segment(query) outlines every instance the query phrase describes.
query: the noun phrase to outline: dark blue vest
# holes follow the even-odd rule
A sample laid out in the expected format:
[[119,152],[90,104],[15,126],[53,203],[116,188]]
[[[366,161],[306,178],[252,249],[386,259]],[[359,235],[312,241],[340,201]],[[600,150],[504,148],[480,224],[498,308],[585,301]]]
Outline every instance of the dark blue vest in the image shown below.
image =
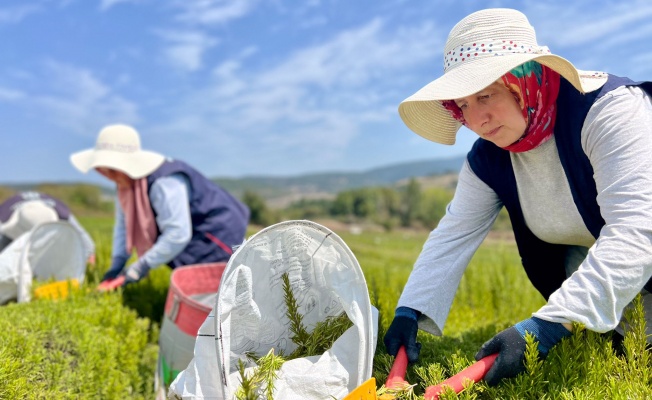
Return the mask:
[[22,203],[35,200],[39,200],[53,209],[54,209],[58,216],[59,220],[68,220],[70,215],[70,211],[68,207],[58,199],[42,193],[31,191],[27,191],[15,195],[4,201],[0,206],[0,222],[6,222],[14,212]]
[[[526,225],[518,197],[516,181],[509,153],[490,142],[483,139],[478,139],[467,157],[471,168],[478,177],[495,191],[505,206],[509,214],[522,263],[529,278],[538,291],[547,299],[566,280],[565,263],[566,245],[553,244],[545,242],[536,237]],[[622,86],[640,86],[652,95],[652,82],[634,82],[628,79],[610,75],[608,80],[602,88],[591,93],[581,94],[569,82],[562,78],[557,104],[557,115],[554,134],[559,157],[571,190],[574,202],[587,228],[596,239],[605,223],[597,203],[597,190],[593,176],[593,169],[588,158],[581,147],[581,132],[587,113],[596,100],[615,88]],[[652,281],[646,284],[646,289],[652,288]]]
[[225,190],[209,180],[187,164],[177,160],[167,160],[154,172],[147,177],[148,192],[156,179],[174,174],[182,174],[187,178],[190,188],[189,203],[192,225],[192,239],[185,249],[168,264],[172,268],[184,265],[224,261],[228,260],[231,255],[233,246],[241,244],[245,236],[250,214],[248,207],[235,198]]

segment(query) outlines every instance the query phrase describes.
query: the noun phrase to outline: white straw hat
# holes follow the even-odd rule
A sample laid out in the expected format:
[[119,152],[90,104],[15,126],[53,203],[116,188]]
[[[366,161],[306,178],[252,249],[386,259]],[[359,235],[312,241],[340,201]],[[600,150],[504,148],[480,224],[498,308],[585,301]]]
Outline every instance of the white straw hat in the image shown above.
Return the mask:
[[463,19],[452,28],[444,48],[444,75],[426,85],[399,105],[399,113],[403,121],[411,130],[429,140],[444,144],[454,144],[456,133],[461,126],[442,105],[440,101],[462,98],[476,93],[490,85],[512,69],[526,62],[533,60],[556,71],[582,93],[591,92],[601,87],[606,81],[607,75],[603,73],[579,71],[570,62],[559,56],[551,54],[548,48],[537,43],[535,32],[524,14],[516,10],[508,9],[486,9],[471,14]]
[[71,163],[79,170],[84,173],[95,167],[104,167],[124,172],[133,179],[139,179],[152,173],[162,164],[165,159],[163,155],[154,152],[142,150],[138,133],[134,128],[124,125],[111,125],[102,129],[99,134],[94,148],[75,153],[70,156]]
[[21,203],[18,208],[14,211],[6,222],[0,225],[0,232],[4,235],[14,240],[38,225],[49,222],[53,222],[58,220],[58,216],[55,210],[47,205],[42,201],[38,200],[34,200]]

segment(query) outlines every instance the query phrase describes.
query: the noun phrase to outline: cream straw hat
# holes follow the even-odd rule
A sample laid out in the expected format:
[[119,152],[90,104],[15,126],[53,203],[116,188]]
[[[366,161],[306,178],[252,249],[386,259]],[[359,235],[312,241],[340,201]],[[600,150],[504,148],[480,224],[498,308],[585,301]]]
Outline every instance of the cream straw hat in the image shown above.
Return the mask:
[[147,176],[156,170],[165,160],[164,156],[154,152],[142,150],[138,133],[134,128],[124,125],[111,125],[102,129],[99,134],[94,148],[75,153],[70,156],[70,160],[77,169],[84,173],[93,168],[104,167],[124,172],[133,179],[137,179]]
[[478,92],[490,85],[512,69],[532,59],[556,71],[582,93],[591,92],[601,87],[606,81],[607,75],[603,73],[579,71],[570,62],[559,56],[550,53],[548,48],[537,43],[535,32],[524,14],[513,9],[486,9],[471,14],[463,19],[452,28],[444,48],[444,75],[426,85],[399,105],[399,114],[406,125],[414,132],[434,142],[451,145],[455,143],[456,133],[461,126],[441,104],[440,100],[451,100],[465,97]]

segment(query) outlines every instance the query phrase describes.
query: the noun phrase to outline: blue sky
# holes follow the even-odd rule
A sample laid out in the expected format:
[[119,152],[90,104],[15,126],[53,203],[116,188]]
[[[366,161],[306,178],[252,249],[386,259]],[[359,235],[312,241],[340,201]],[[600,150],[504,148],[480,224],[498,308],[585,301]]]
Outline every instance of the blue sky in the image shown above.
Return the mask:
[[70,153],[92,147],[100,129],[109,123],[128,123],[139,129],[144,148],[187,161],[210,177],[238,177],[256,175],[293,175],[331,171],[361,171],[394,163],[457,156],[467,152],[475,138],[468,130],[459,132],[457,145],[446,146],[430,142],[409,131],[398,117],[397,106],[405,98],[442,73],[442,52],[446,36],[455,23],[466,15],[483,7],[514,7],[526,13],[537,32],[539,43],[573,62],[580,69],[605,71],[639,80],[652,79],[652,23],[652,4],[648,1],[588,1],[319,0],[1,0],[0,11],[0,183],[56,181],[105,182],[97,173],[81,174],[67,161]]

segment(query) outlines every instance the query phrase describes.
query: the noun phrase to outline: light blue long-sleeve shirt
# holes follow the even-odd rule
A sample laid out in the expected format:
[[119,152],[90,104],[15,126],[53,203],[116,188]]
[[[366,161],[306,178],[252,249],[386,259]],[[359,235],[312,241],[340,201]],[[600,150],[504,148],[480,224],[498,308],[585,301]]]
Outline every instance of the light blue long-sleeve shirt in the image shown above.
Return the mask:
[[[156,215],[156,223],[160,234],[152,247],[141,258],[152,268],[168,263],[186,247],[192,238],[192,225],[189,204],[190,187],[186,178],[181,174],[175,174],[159,178],[152,185],[149,192],[150,203]],[[119,202],[116,197],[115,206],[116,211],[113,238],[112,258],[127,261],[132,254],[126,248],[126,229],[124,213]]]

